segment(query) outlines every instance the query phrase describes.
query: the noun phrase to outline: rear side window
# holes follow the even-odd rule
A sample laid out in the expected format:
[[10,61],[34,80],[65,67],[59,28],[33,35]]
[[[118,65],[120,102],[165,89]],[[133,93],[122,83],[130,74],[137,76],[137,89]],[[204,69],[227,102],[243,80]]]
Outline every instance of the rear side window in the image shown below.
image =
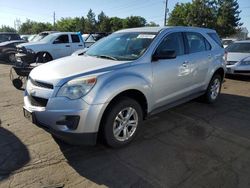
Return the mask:
[[218,33],[207,33],[219,46],[223,47],[222,43],[218,35],[216,34]]
[[186,32],[188,33],[184,33],[186,34],[187,42],[188,44],[187,45],[189,53],[195,53],[209,50],[211,49],[211,45],[209,43],[201,34],[193,32]]
[[184,54],[184,44],[183,40],[182,33],[173,33],[168,35],[167,35],[164,39],[160,44],[157,49],[156,52],[157,53],[161,51],[175,51],[176,55],[179,56]]
[[63,35],[59,36],[56,40],[55,38],[54,44],[68,43],[69,43],[69,39],[68,35]]
[[10,37],[11,35],[11,40],[20,40],[20,36],[16,34],[11,34]]
[[80,41],[79,36],[77,35],[71,35],[72,41],[74,43],[79,43]]

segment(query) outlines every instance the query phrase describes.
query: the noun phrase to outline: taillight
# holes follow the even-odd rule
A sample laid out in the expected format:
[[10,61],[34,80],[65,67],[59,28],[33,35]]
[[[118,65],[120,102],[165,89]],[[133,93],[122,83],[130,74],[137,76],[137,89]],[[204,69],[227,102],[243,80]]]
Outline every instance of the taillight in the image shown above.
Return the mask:
[[227,62],[227,58],[228,52],[226,50],[224,54],[224,60],[226,64]]

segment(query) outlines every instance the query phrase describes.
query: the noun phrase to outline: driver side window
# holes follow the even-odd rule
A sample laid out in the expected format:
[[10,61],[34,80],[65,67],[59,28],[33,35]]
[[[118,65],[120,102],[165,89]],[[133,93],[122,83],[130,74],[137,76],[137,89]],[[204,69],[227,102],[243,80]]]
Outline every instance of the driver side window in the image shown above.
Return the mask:
[[53,43],[54,44],[58,44],[69,43],[69,39],[68,35],[62,35],[60,36],[56,39],[55,40]]
[[156,53],[160,52],[169,51],[175,51],[177,57],[178,56],[183,55],[185,53],[184,50],[184,44],[183,40],[182,33],[178,32],[179,33],[174,33],[167,35],[157,48]]

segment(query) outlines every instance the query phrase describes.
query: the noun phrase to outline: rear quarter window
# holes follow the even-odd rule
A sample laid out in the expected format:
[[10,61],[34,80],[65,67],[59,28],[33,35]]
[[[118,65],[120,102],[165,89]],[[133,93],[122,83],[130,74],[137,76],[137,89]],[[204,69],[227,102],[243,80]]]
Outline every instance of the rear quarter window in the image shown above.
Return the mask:
[[221,47],[223,47],[221,40],[218,35],[217,33],[206,33]]

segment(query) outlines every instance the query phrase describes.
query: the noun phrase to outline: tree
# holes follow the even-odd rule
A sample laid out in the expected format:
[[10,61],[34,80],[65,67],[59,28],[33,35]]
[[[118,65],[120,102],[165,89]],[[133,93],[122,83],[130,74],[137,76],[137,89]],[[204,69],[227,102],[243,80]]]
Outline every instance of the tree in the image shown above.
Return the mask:
[[218,3],[218,8],[217,27],[217,32],[225,37],[235,34],[239,28],[242,24],[241,22],[240,24],[240,19],[239,15],[241,11],[237,10],[239,9],[239,6],[237,0],[219,0]]
[[15,32],[17,31],[13,28],[5,25],[2,25],[0,28],[0,32]]
[[155,27],[159,26],[159,24],[155,24],[157,23],[150,21],[152,22],[147,23],[145,26],[151,27]]
[[239,15],[240,11],[238,10],[239,6],[237,0],[194,0],[190,3],[180,3],[182,4],[177,3],[172,11],[168,20],[168,25],[172,25],[195,26],[216,29],[219,34],[223,37],[229,36],[236,33],[237,29],[242,25],[239,21],[240,21]]
[[180,3],[182,4],[177,3],[175,6],[168,19],[168,25],[181,26],[189,26],[190,24],[189,18],[189,14],[192,10],[192,6],[191,3]]
[[128,18],[124,19],[123,24],[123,28],[129,28],[138,27],[142,27],[146,25],[146,21],[145,18],[138,16],[129,16],[131,17],[126,17]]
[[95,14],[92,10],[91,8],[88,12],[87,17],[87,19],[85,21],[85,32],[89,33],[96,32],[97,30],[96,24],[97,22],[95,18]]
[[101,32],[110,32],[111,30],[110,20],[108,16],[105,15],[103,11],[98,15],[97,28],[98,26],[98,31]]
[[73,18],[62,18],[58,21],[56,23],[56,30],[61,31],[75,32],[78,31],[83,33],[85,28],[85,21],[84,17],[77,17]]
[[111,17],[110,19],[110,23],[111,31],[114,32],[123,28],[123,19],[116,17]]
[[19,33],[24,34],[34,34],[44,31],[48,30],[52,30],[53,27],[52,26],[50,23],[45,23],[32,21],[28,19],[27,18],[26,22],[22,23],[19,30]]

